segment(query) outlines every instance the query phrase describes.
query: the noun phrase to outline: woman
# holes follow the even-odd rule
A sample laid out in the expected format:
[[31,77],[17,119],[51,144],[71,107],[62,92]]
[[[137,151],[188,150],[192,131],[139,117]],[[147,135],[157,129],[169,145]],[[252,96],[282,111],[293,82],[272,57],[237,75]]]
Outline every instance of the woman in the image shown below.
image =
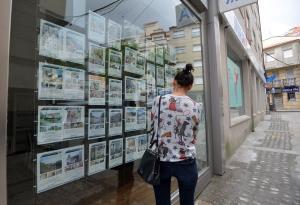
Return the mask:
[[159,126],[153,122],[158,122],[158,117],[159,97],[156,98],[151,111],[153,132],[157,132],[159,136],[160,164],[160,184],[154,186],[155,197],[157,205],[170,205],[170,193],[171,177],[176,177],[178,181],[180,202],[181,205],[194,205],[194,194],[198,176],[197,167],[195,158],[196,154],[196,150],[195,146],[197,133],[200,120],[201,110],[200,105],[187,96],[187,92],[191,90],[194,80],[192,73],[194,67],[190,64],[187,64],[185,68],[176,75],[173,82],[173,93],[165,95],[161,97],[161,108]]

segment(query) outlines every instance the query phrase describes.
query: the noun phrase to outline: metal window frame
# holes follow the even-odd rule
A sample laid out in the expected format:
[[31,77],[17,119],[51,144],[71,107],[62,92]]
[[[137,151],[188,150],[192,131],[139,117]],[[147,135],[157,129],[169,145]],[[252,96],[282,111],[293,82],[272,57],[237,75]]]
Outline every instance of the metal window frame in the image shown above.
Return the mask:
[[8,84],[9,62],[9,54],[10,34],[11,18],[12,0],[0,1],[0,63],[1,61],[0,68],[0,91],[1,95],[0,102],[0,205],[7,205],[7,188],[6,167],[7,169],[6,163],[7,151],[6,153],[7,137],[7,112],[8,90]]

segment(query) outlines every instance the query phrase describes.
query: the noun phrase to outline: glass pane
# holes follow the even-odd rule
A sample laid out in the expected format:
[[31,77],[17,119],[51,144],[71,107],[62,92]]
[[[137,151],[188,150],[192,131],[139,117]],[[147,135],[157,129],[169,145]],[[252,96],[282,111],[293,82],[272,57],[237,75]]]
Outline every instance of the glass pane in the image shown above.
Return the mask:
[[[227,59],[227,70],[228,80],[229,96],[230,116],[231,119],[245,114],[244,102],[243,83],[243,72],[242,65],[236,53],[228,46],[228,51],[227,49],[228,54]],[[254,90],[256,90],[256,87],[254,87]]]
[[[168,1],[124,0],[40,0],[36,1],[13,1],[9,85],[7,176],[8,180],[8,205],[31,204],[41,205],[66,204],[127,204],[154,203],[152,187],[144,183],[136,172],[143,154],[148,145],[149,137],[149,114],[154,97],[160,93],[170,92],[176,68],[183,68],[186,63],[201,63],[201,52],[193,52],[193,45],[201,45],[201,39],[192,34],[192,29],[196,32],[200,31],[200,22],[177,0]],[[198,165],[199,170],[207,166],[205,120],[203,111],[201,127],[198,138]],[[191,93],[194,100],[203,103],[203,80],[198,80]],[[203,79],[202,67],[196,67],[195,79]],[[172,193],[178,188],[176,180],[172,179]],[[184,48],[184,52],[176,56],[177,47]]]

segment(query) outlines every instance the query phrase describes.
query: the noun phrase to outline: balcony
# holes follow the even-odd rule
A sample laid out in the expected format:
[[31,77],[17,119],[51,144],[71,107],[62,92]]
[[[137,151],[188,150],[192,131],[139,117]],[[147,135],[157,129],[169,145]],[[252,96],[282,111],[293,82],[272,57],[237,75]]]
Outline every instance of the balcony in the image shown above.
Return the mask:
[[296,86],[296,78],[286,78],[288,79],[283,79],[283,85],[286,86]]

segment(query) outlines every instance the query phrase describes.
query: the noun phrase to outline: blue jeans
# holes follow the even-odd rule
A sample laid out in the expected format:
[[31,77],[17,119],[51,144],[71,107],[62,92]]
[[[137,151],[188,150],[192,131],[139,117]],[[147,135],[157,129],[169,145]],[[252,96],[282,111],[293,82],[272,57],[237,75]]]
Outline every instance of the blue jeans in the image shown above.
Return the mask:
[[171,205],[170,197],[171,177],[177,178],[178,182],[179,189],[180,205],[194,205],[194,196],[195,188],[197,183],[198,175],[197,167],[195,158],[182,161],[178,162],[160,162],[160,184],[153,186],[155,194],[156,201],[156,205]]

